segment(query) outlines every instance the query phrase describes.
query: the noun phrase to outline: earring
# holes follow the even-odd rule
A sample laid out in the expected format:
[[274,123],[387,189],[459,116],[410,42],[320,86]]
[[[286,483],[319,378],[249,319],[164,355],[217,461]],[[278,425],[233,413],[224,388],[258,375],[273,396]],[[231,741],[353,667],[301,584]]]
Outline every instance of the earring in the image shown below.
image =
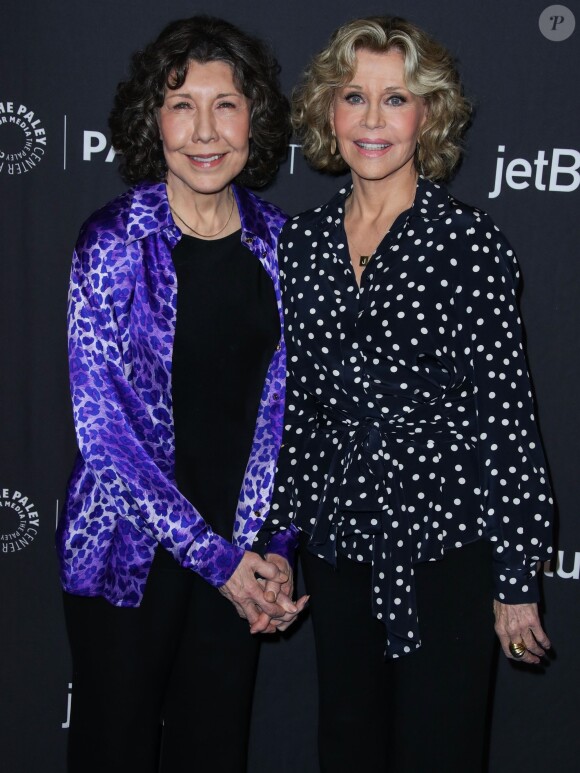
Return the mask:
[[337,150],[337,146],[336,139],[334,135],[333,134],[331,139],[330,146],[330,152],[332,156],[336,155]]

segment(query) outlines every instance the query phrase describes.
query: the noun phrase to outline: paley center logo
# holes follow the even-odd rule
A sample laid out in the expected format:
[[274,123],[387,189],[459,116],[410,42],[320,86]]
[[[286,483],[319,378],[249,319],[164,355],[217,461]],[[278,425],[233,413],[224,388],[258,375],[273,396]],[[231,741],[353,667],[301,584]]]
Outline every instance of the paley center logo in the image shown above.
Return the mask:
[[47,140],[46,132],[34,111],[24,104],[11,101],[0,101],[0,174],[6,174],[10,176],[19,175],[29,172],[39,164],[46,152]]
[[568,193],[575,191],[580,185],[580,152],[574,149],[555,148],[550,151],[538,150],[536,157],[531,159],[521,158],[513,158],[509,160],[504,156],[506,145],[499,145],[493,190],[488,193],[488,198],[495,198],[499,196],[505,183],[508,187],[517,190],[523,190],[533,185],[539,191],[561,192]]
[[0,492],[0,553],[5,554],[19,552],[30,544],[38,534],[39,524],[39,515],[33,502],[25,495],[19,491],[3,488]]

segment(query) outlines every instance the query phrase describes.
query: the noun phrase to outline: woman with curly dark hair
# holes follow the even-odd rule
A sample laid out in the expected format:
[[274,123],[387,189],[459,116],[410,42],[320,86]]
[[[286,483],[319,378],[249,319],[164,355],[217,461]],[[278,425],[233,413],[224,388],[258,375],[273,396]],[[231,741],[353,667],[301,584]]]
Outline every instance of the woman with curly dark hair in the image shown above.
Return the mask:
[[268,512],[282,423],[285,363],[276,245],[285,214],[246,189],[270,182],[286,152],[289,133],[288,105],[279,88],[277,63],[264,45],[223,20],[200,16],[170,24],[153,43],[134,56],[130,78],[119,85],[110,121],[114,146],[121,154],[121,174],[133,187],[90,217],[81,230],[73,259],[69,307],[70,378],[79,449],[57,535],[66,614],[72,652],[74,693],[69,742],[69,772],[245,771],[248,729],[259,642],[253,634],[288,626],[304,605],[305,597],[294,603],[290,562],[294,539],[292,532],[260,534]]
[[470,113],[453,60],[443,47],[415,25],[399,18],[377,17],[352,21],[336,30],[326,48],[313,59],[294,98],[294,121],[307,158],[317,169],[351,172],[353,181],[324,205],[286,222],[278,241],[288,354],[287,413],[272,510],[272,525],[300,531],[301,557],[316,641],[319,688],[319,750],[323,772],[378,771],[475,773],[483,768],[488,691],[494,651],[493,608],[497,635],[507,658],[537,665],[550,644],[538,615],[537,565],[550,556],[552,504],[547,472],[534,415],[516,302],[517,266],[510,245],[484,212],[454,200],[442,184],[456,166]]

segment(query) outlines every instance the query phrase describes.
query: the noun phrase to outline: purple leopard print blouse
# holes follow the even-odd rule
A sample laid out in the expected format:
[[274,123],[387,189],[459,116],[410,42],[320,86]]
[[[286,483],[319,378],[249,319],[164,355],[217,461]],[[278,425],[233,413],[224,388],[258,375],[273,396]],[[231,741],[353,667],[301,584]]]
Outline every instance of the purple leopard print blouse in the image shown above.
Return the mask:
[[[157,543],[164,545],[182,566],[191,568],[215,587],[227,581],[268,517],[276,461],[281,441],[285,382],[285,348],[282,338],[270,363],[262,393],[251,452],[238,505],[232,543],[217,535],[176,488],[173,470],[175,449],[171,396],[171,368],[177,304],[177,281],[170,253],[182,235],[170,215],[165,183],[143,183],[123,194],[90,217],[81,230],[73,258],[69,299],[69,356],[72,399],[79,452],[69,483],[62,517],[56,534],[64,590],[81,595],[102,596],[117,606],[139,606]],[[280,210],[245,189],[234,187],[242,225],[242,241],[261,262],[274,284],[282,331],[283,324],[276,252],[277,237],[286,218]],[[288,557],[294,549],[295,528],[273,534],[268,549]]]

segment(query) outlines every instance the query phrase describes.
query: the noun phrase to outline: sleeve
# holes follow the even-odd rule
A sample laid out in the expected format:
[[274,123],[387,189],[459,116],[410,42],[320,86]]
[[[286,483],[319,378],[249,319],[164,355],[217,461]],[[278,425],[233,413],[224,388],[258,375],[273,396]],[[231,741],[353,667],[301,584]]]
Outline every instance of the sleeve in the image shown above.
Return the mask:
[[[179,563],[193,570],[215,587],[226,583],[245,552],[213,532],[193,506],[177,490],[163,450],[171,440],[169,413],[158,395],[168,384],[163,382],[164,373],[157,373],[149,391],[141,388],[139,394],[127,377],[132,364],[124,362],[120,331],[116,316],[114,299],[127,291],[115,286],[104,265],[105,249],[112,246],[102,234],[78,245],[73,258],[69,300],[68,324],[70,379],[75,425],[80,452],[84,462],[96,480],[114,518],[124,518],[136,528],[146,532],[171,552]],[[91,503],[84,501],[85,516]]]
[[463,294],[467,319],[467,349],[473,374],[477,416],[481,492],[486,535],[494,547],[494,594],[497,599],[510,604],[534,602],[538,600],[537,563],[550,557],[551,550],[553,504],[546,463],[536,422],[532,391],[524,350],[522,328],[517,306],[518,265],[510,245],[488,217],[484,215],[477,228],[467,229],[467,235],[471,234],[465,263],[464,286],[457,289]]
[[[287,331],[285,335],[287,352],[286,383],[284,397],[284,423],[282,441],[276,468],[273,496],[269,515],[260,533],[260,539],[269,539],[267,551],[281,554],[291,562],[297,544],[299,531],[293,523],[296,514],[293,494],[295,470],[301,455],[301,448],[309,426],[315,423],[316,419],[315,399],[306,390],[292,370],[297,358],[294,348],[292,332],[288,327],[289,311],[285,309]],[[278,247],[278,256],[284,256],[285,252],[284,238],[286,233],[292,226],[292,221],[288,221],[282,230]],[[288,278],[281,267],[280,272],[281,291],[287,303],[290,296],[286,286]],[[280,263],[288,263],[288,258],[280,257]]]
[[290,371],[287,371],[285,408],[283,437],[275,475],[273,498],[269,516],[263,528],[264,532],[271,535],[267,551],[284,555],[290,562],[297,544],[299,531],[293,523],[296,515],[294,491],[294,480],[296,467],[302,453],[302,441],[308,433],[308,425],[313,424],[316,418],[315,401],[301,386]]

